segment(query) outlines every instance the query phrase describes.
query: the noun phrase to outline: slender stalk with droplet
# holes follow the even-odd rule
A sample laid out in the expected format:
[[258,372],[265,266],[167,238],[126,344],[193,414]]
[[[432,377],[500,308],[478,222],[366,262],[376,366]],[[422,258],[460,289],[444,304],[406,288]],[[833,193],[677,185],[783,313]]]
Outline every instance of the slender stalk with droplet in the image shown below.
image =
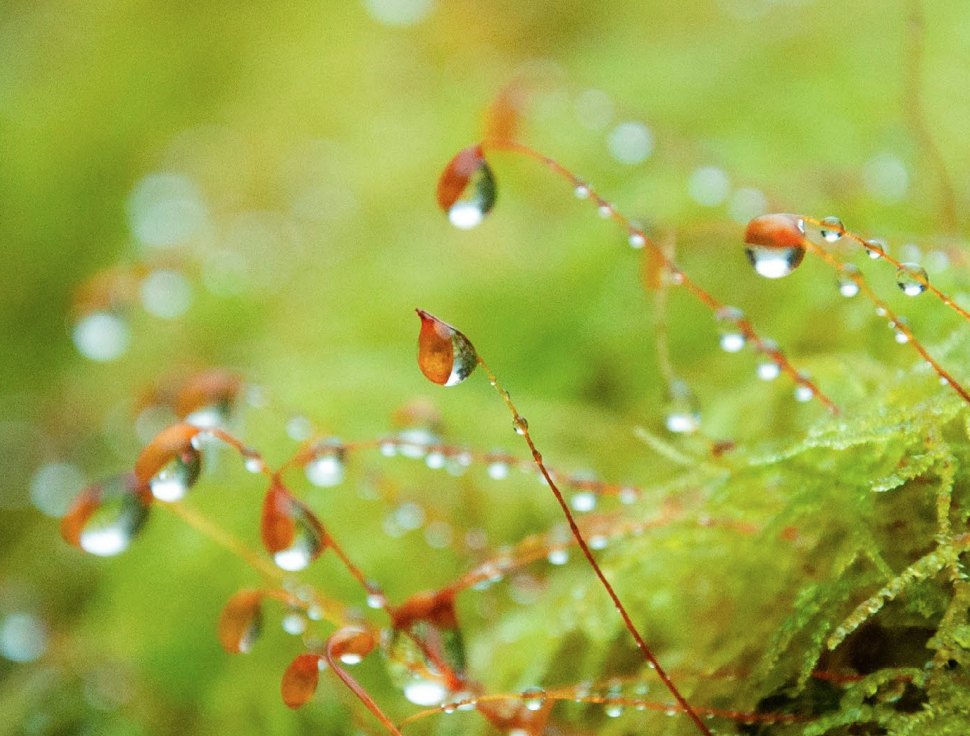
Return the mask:
[[[613,220],[627,232],[630,244],[637,248],[649,248],[674,283],[681,285],[706,306],[716,316],[728,307],[691,279],[674,261],[665,254],[662,247],[604,198],[590,185],[554,159],[516,141],[492,138],[484,140],[475,148],[482,157],[487,150],[505,151],[525,156],[538,162],[568,182],[579,197],[595,205],[601,217]],[[774,363],[799,386],[816,398],[835,416],[840,412],[838,406],[806,376],[795,368],[773,342],[760,337],[746,318],[740,317],[735,323],[745,341]]]
[[512,415],[517,432],[522,435],[529,448],[535,463],[555,497],[564,515],[577,544],[619,613],[642,655],[686,714],[690,717],[705,736],[712,736],[710,730],[684,697],[663,668],[643,638],[616,592],[593,555],[563,495],[544,464],[542,457],[533,440],[527,424],[512,401],[508,392],[500,386],[495,375],[479,355],[477,361],[493,386],[502,398]]

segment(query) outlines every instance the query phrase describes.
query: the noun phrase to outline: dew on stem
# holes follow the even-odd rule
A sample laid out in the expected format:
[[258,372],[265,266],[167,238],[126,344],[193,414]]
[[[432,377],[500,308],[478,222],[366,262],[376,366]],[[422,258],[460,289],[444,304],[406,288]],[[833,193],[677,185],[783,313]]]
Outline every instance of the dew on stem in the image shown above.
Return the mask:
[[901,291],[908,296],[916,296],[925,292],[929,283],[929,278],[926,270],[916,263],[903,263],[896,273],[896,282]]
[[793,272],[803,260],[806,250],[804,239],[805,230],[804,221],[800,216],[789,214],[770,214],[755,218],[749,222],[745,232],[746,253],[750,262],[758,274],[767,278],[781,278]]

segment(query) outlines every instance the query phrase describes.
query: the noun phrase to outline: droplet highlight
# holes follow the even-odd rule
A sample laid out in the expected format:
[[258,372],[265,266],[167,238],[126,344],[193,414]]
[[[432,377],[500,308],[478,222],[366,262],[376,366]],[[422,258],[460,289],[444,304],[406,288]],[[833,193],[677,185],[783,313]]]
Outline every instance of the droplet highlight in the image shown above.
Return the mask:
[[461,229],[470,229],[479,225],[494,206],[497,196],[497,189],[494,176],[490,167],[485,159],[480,145],[473,145],[462,150],[448,163],[438,182],[437,199],[440,206],[447,214],[452,225]]
[[757,273],[765,278],[781,278],[793,272],[802,262],[806,250],[804,242],[804,220],[796,215],[786,214],[770,214],[755,218],[749,222],[745,233],[746,255]]
[[434,383],[445,386],[454,386],[468,378],[478,364],[478,357],[470,341],[460,331],[419,308],[417,312],[421,320],[421,327],[418,340],[418,365],[425,377]]
[[113,556],[124,552],[147,521],[152,495],[147,486],[139,482],[132,472],[112,477],[87,487],[76,497],[62,520],[60,530],[65,541],[89,553],[101,556]]
[[897,271],[896,278],[897,286],[908,296],[916,296],[923,293],[928,288],[929,278],[927,272],[919,264],[913,263],[903,263],[901,268]]

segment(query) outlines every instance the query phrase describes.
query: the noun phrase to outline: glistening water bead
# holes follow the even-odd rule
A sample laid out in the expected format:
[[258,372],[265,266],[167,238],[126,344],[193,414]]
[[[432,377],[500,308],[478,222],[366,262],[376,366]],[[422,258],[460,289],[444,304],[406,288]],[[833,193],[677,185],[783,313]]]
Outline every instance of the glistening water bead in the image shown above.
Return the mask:
[[840,218],[833,216],[829,216],[822,220],[823,225],[820,230],[820,234],[823,239],[828,242],[836,242],[840,240],[845,231],[844,226]]
[[447,165],[439,180],[437,194],[438,203],[447,214],[451,224],[461,229],[470,229],[479,225],[494,206],[497,195],[496,183],[491,169],[483,156],[481,146],[470,146],[459,152]]
[[922,293],[927,289],[929,281],[927,272],[919,264],[911,263],[903,263],[901,268],[897,271],[896,278],[897,286],[908,296],[916,296]]
[[726,352],[735,353],[743,349],[746,343],[746,338],[738,323],[745,318],[742,311],[735,307],[726,306],[717,310],[715,317],[718,323],[720,347]]
[[803,260],[806,250],[804,242],[804,222],[802,218],[789,214],[772,214],[758,217],[750,221],[745,231],[746,255],[757,273],[765,278],[781,278],[793,272]]

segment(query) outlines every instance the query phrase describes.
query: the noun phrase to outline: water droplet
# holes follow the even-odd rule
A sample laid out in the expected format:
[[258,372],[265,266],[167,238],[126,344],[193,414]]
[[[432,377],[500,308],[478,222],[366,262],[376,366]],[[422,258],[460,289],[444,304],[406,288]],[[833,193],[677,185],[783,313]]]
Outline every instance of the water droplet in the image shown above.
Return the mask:
[[289,419],[286,424],[285,429],[287,436],[291,439],[298,442],[307,440],[313,435],[313,425],[310,419],[304,416],[294,416]]
[[139,483],[134,475],[130,473],[112,477],[84,489],[75,499],[61,523],[61,534],[66,541],[90,553],[102,556],[111,556],[124,552],[147,520],[152,495],[146,486]]
[[175,502],[181,500],[198,478],[201,468],[200,454],[195,449],[190,447],[166,463],[149,481],[149,486],[154,497],[164,502]]
[[605,549],[609,543],[609,539],[606,535],[600,534],[595,534],[589,537],[588,545],[590,549],[599,550]]
[[305,474],[309,482],[319,487],[332,487],[341,483],[345,477],[344,450],[342,442],[335,438],[330,438],[314,445],[312,451],[314,456],[304,467]]
[[430,451],[425,458],[425,463],[428,468],[433,469],[440,469],[444,467],[446,462],[446,457],[441,451]]
[[579,199],[584,199],[588,198],[590,194],[590,190],[588,186],[584,184],[577,184],[574,190],[575,196]]
[[698,401],[693,392],[683,380],[675,379],[669,384],[665,411],[665,423],[668,430],[675,433],[694,433],[700,428],[700,414]]
[[841,239],[845,231],[844,226],[840,218],[833,216],[829,216],[822,219],[823,226],[820,229],[820,234],[823,239],[828,242],[836,242]]
[[641,163],[649,157],[653,149],[654,142],[651,132],[647,126],[641,122],[635,121],[618,123],[607,136],[607,146],[612,157],[621,163],[632,165]]
[[633,232],[629,235],[628,242],[631,248],[638,249],[642,249],[646,243],[646,239],[644,235],[638,232]]
[[530,687],[522,692],[522,699],[526,708],[531,711],[538,711],[542,709],[548,698],[544,689],[537,687]]
[[483,156],[481,146],[475,145],[461,150],[447,165],[438,182],[437,197],[439,205],[446,212],[451,223],[461,229],[470,229],[479,225],[494,206],[497,194],[496,183],[491,169]]
[[612,206],[606,203],[599,205],[597,210],[600,217],[604,219],[608,219],[613,214],[613,210]]
[[284,631],[289,634],[296,636],[304,634],[307,628],[307,619],[303,612],[294,610],[287,613],[283,616],[281,624]]
[[243,450],[244,466],[247,471],[254,474],[263,472],[265,469],[265,463],[257,451],[247,448]]
[[515,433],[524,436],[528,430],[528,421],[522,415],[517,415],[513,421],[513,426]]
[[870,259],[876,260],[884,256],[888,247],[888,243],[882,239],[876,238],[868,241],[866,249],[867,254]]
[[404,695],[407,700],[413,704],[426,707],[439,705],[443,701],[447,694],[447,690],[441,682],[419,678],[405,685],[403,689]]
[[811,386],[803,384],[797,384],[794,390],[794,397],[796,401],[804,403],[813,399],[815,395],[815,391]]
[[574,494],[570,500],[570,504],[575,511],[582,513],[593,511],[597,504],[597,496],[593,493],[589,491],[581,491]]
[[551,565],[560,566],[566,564],[569,559],[569,552],[565,549],[552,549],[547,555],[547,560]]
[[629,487],[625,487],[619,490],[618,497],[621,504],[628,505],[635,503],[639,497],[638,491],[634,488]]
[[849,298],[856,296],[860,290],[860,286],[856,279],[861,278],[861,272],[854,264],[844,264],[839,273],[837,280],[839,290],[842,296]]
[[264,546],[271,555],[279,568],[289,571],[298,571],[305,568],[322,553],[325,547],[325,532],[314,514],[278,482],[274,482],[269,489],[264,502],[261,519],[261,534]]
[[899,344],[904,344],[909,342],[909,336],[907,332],[908,326],[908,322],[905,317],[897,317],[896,321],[890,324],[891,329],[893,329],[895,341]]
[[715,317],[718,323],[720,336],[719,340],[721,348],[726,352],[731,353],[739,352],[746,345],[746,338],[738,323],[745,318],[741,309],[731,306],[725,306],[717,310]]
[[897,271],[896,278],[897,286],[908,296],[915,296],[921,294],[927,289],[928,283],[928,276],[926,271],[920,265],[913,263],[903,263],[901,268]]
[[0,623],[0,656],[14,662],[31,662],[40,658],[47,648],[48,636],[47,630],[42,621],[32,614],[21,612],[6,615]]
[[756,373],[761,380],[768,381],[774,380],[776,378],[780,375],[780,368],[778,364],[772,360],[766,358],[758,363],[756,367]]
[[758,274],[767,278],[781,278],[793,272],[801,263],[805,255],[804,232],[804,220],[796,215],[784,214],[770,214],[755,218],[749,222],[745,233],[746,253],[750,262]]
[[508,477],[509,471],[509,466],[505,461],[499,460],[492,460],[487,467],[487,473],[489,477],[495,480],[502,480]]
[[604,710],[607,716],[611,718],[615,718],[621,716],[624,712],[625,708],[623,703],[612,702],[606,704]]
[[385,594],[381,591],[372,589],[367,595],[366,600],[368,607],[372,609],[381,609],[387,606],[387,599]]
[[418,341],[418,364],[423,374],[434,383],[445,386],[454,386],[468,378],[478,363],[478,357],[470,341],[459,331],[430,314],[420,309],[417,312],[421,320],[421,328]]
[[726,172],[715,166],[704,166],[696,169],[691,175],[688,181],[688,192],[692,199],[703,206],[712,207],[722,204],[730,194],[730,180]]
[[130,330],[122,317],[114,313],[97,311],[81,316],[73,327],[72,336],[76,348],[84,357],[97,362],[108,362],[118,359],[127,351],[130,340]]

